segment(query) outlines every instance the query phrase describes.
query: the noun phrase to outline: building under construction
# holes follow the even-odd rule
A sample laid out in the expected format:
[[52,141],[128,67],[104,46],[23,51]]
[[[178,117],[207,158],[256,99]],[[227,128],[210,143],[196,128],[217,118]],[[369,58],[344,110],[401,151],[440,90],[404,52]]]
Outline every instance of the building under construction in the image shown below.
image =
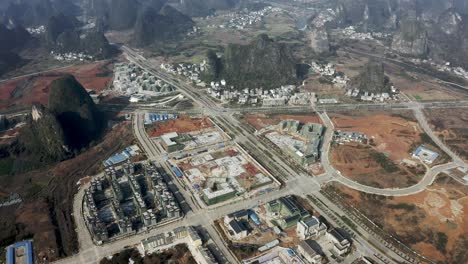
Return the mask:
[[107,168],[103,177],[93,179],[89,188],[85,190],[84,203],[84,215],[89,229],[94,240],[98,242],[104,242],[124,236],[146,230],[164,222],[176,219],[182,216],[180,208],[173,194],[169,189],[166,181],[160,171],[161,169],[152,164],[138,165],[128,162],[120,166]]

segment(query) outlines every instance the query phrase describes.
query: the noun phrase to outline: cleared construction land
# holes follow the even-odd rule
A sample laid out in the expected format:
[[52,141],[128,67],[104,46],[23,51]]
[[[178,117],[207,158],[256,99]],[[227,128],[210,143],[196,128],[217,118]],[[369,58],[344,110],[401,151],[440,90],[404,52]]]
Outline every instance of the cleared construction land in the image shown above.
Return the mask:
[[466,161],[468,161],[468,109],[459,108],[457,109],[429,109],[425,110],[426,115],[431,126],[439,137],[454,151],[460,155]]
[[438,176],[435,182],[424,191],[414,195],[403,197],[387,197],[365,194],[337,184],[333,188],[341,194],[343,202],[354,206],[375,223],[389,232],[416,251],[439,263],[464,263],[468,257],[466,246],[468,242],[468,224],[466,220],[468,216],[468,187],[443,174]]
[[47,100],[49,92],[49,86],[53,80],[55,80],[61,77],[65,74],[73,74],[76,78],[83,86],[84,88],[92,90],[97,93],[108,87],[112,79],[112,63],[108,62],[99,62],[95,63],[70,67],[62,70],[48,72],[36,75],[20,78],[5,82],[0,84],[0,109],[3,110],[29,106],[34,102],[38,102],[47,106]]
[[199,118],[192,118],[188,116],[184,115],[174,120],[170,120],[148,126],[147,131],[150,137],[158,137],[164,134],[173,132],[180,133],[186,133],[212,127],[213,123],[207,117]]
[[[337,144],[332,146],[331,157],[332,164],[344,175],[363,184],[382,188],[405,187],[413,185],[419,181],[424,174],[426,170],[425,166],[418,160],[412,159],[412,153],[418,146],[423,145],[439,153],[441,152],[430,144],[424,144],[426,137],[419,125],[413,118],[412,113],[400,112],[389,113],[381,112],[376,113],[368,113],[344,114],[333,113],[329,115],[335,126],[335,130],[342,130],[358,132],[366,135],[368,139],[368,144],[354,143]],[[440,157],[436,162],[443,159]]]
[[179,176],[184,177],[190,187],[198,194],[205,204],[210,205],[227,201],[242,195],[252,195],[270,191],[275,187],[276,182],[269,173],[265,170],[249,155],[237,146],[233,145],[215,149],[203,150],[199,151],[199,154],[173,161],[180,170]]

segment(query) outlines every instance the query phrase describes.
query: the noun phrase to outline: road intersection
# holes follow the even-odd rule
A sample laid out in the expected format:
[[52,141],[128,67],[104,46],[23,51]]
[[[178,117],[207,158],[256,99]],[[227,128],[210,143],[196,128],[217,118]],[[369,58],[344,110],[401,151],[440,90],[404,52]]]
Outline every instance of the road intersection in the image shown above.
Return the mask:
[[[118,252],[127,247],[138,244],[142,239],[161,233],[166,232],[180,226],[203,226],[230,263],[238,263],[235,259],[212,224],[214,220],[241,209],[247,209],[268,201],[287,195],[312,196],[317,197],[332,211],[338,215],[345,215],[345,213],[320,193],[320,186],[324,183],[331,181],[337,181],[349,187],[363,192],[387,196],[402,196],[414,194],[422,191],[431,184],[439,173],[466,163],[454,153],[432,132],[421,109],[453,106],[468,107],[468,102],[463,101],[419,104],[411,102],[388,105],[372,104],[362,104],[331,106],[301,107],[271,108],[223,108],[182,80],[157,70],[142,57],[128,47],[122,47],[128,59],[161,79],[177,88],[183,94],[197,105],[195,110],[210,116],[213,120],[236,135],[234,141],[239,144],[255,148],[255,152],[262,156],[267,168],[274,168],[276,173],[286,184],[279,190],[240,201],[215,207],[200,208],[191,198],[191,194],[176,179],[174,182],[191,209],[181,221],[177,221],[151,230],[102,245],[97,245],[93,242],[85,224],[81,213],[85,186],[76,194],[74,202],[74,213],[80,247],[76,255],[57,261],[57,263],[97,263],[100,259]],[[397,189],[382,189],[366,186],[353,181],[345,177],[331,165],[328,157],[334,129],[333,124],[326,112],[334,107],[338,109],[412,109],[425,132],[431,137],[436,144],[452,158],[453,162],[433,167],[428,170],[421,181],[415,185],[407,188]],[[260,141],[256,136],[246,130],[234,114],[248,112],[276,112],[287,111],[308,112],[317,111],[326,129],[321,156],[321,161],[326,173],[315,178],[294,170],[286,160]],[[166,170],[170,170],[161,153],[154,143],[148,136],[144,128],[142,112],[154,110],[154,108],[136,108],[128,107],[127,111],[134,112],[132,127],[136,138],[149,159],[163,166]],[[356,237],[357,250],[361,253],[372,256],[379,252],[384,254],[390,259],[396,262],[404,262],[403,258],[395,251],[389,250],[381,241],[365,230],[359,227],[360,236]],[[321,214],[327,215],[322,209],[316,208]]]

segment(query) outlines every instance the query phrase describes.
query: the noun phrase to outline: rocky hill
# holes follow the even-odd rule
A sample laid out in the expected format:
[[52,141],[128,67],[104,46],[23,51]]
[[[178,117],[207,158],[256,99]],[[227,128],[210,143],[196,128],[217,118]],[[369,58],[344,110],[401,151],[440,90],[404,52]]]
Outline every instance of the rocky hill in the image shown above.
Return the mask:
[[237,88],[277,87],[288,84],[293,84],[297,82],[296,63],[289,48],[285,45],[277,43],[264,34],[260,35],[248,45],[231,44],[227,46],[222,57],[218,58],[211,52],[208,57],[209,68],[206,74],[207,79],[225,79],[230,85],[234,85]]
[[51,17],[46,27],[45,39],[48,47],[54,51],[63,53],[67,52],[84,53],[101,59],[108,58],[117,52],[116,48],[110,45],[103,32],[97,30],[85,31],[81,31],[78,27],[80,24],[78,20],[74,17],[61,14],[56,16]]
[[375,60],[370,60],[364,67],[360,74],[351,80],[351,86],[360,90],[360,95],[366,92],[375,94],[380,93],[385,93],[383,92],[390,93],[391,91],[391,84],[389,78],[385,76],[383,63]]
[[310,30],[307,34],[308,38],[310,42],[310,46],[313,52],[320,54],[325,53],[330,51],[330,45],[328,33],[326,29],[327,28],[316,28],[314,27],[310,29]]
[[103,123],[99,114],[93,101],[81,84],[72,76],[69,75],[51,82],[49,96],[48,107],[52,113],[56,116],[65,133],[66,141],[67,145],[74,149],[79,149],[86,146],[94,139],[98,137],[103,127]]
[[389,29],[395,27],[394,20],[395,22],[395,7],[392,3],[395,1],[387,0],[338,0],[337,3],[336,10],[338,17],[338,24],[342,26],[352,25],[359,26],[362,30],[367,31]]
[[441,62],[450,62],[456,66],[468,67],[468,60],[466,59],[468,56],[468,16],[460,14],[455,9],[450,9],[445,12],[439,17],[438,21],[430,26],[429,31],[429,54],[431,58]]
[[[0,43],[0,76],[5,73],[21,65],[23,60],[18,54],[32,39],[29,33],[22,27],[20,25],[9,28],[2,24],[0,24]],[[9,41],[2,41],[7,40]]]
[[48,0],[18,0],[14,1],[11,1],[8,6],[4,12],[4,17],[18,22],[24,26],[34,26],[45,25],[50,17],[54,15],[62,13],[68,16],[74,16],[78,15],[80,11],[79,7],[75,4],[73,0],[62,0],[58,1]]
[[10,147],[10,152],[16,161],[17,159],[15,171],[22,172],[51,163],[61,161],[69,158],[83,149],[88,146],[90,142],[98,138],[105,126],[105,121],[101,116],[89,95],[79,82],[72,75],[67,75],[52,82],[50,88],[48,107],[36,104],[32,106],[31,114],[27,118],[26,125],[20,130],[18,138]]
[[21,25],[17,25],[8,27],[4,24],[0,24],[0,41],[0,50],[5,51],[17,50],[25,46],[27,42],[31,40],[31,36]]
[[70,153],[66,141],[65,133],[61,125],[54,114],[53,114],[42,105],[33,105],[30,116],[28,117],[27,124],[20,132],[18,140],[19,153],[30,156],[41,163],[46,163],[60,161],[65,159],[70,156]]
[[139,15],[134,30],[135,41],[138,46],[145,46],[155,42],[159,42],[170,39],[176,39],[185,34],[193,27],[194,23],[189,17],[183,14],[171,6],[165,5],[158,11],[151,6],[145,7]]
[[394,36],[392,43],[392,49],[402,54],[416,56],[423,56],[427,55],[428,49],[428,39],[427,32],[422,23],[414,19],[407,19],[402,21],[400,28]]
[[112,0],[109,9],[109,14],[108,21],[110,29],[119,30],[124,30],[132,28],[135,24],[139,8],[139,3],[134,0]]
[[55,45],[58,37],[63,33],[68,31],[69,32],[74,30],[78,27],[80,23],[76,18],[71,16],[67,16],[63,14],[57,14],[59,15],[54,15],[49,18],[46,25],[45,39],[48,45]]
[[21,57],[15,53],[10,51],[0,51],[0,76],[22,64],[22,60],[23,61]]

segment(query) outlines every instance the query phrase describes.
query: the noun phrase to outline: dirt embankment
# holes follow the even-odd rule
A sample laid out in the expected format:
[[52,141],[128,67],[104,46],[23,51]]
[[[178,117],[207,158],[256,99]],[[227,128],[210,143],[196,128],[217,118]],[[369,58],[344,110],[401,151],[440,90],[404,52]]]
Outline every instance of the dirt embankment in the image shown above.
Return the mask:
[[[52,260],[75,253],[78,247],[73,218],[73,197],[77,190],[77,182],[83,177],[96,174],[101,168],[102,160],[133,143],[133,138],[130,124],[124,123],[117,126],[105,135],[102,141],[74,158],[54,165],[47,169],[31,172],[27,176],[17,175],[13,176],[24,181],[14,181],[24,187],[12,186],[10,187],[19,190],[21,195],[27,199],[18,207],[11,209],[15,217],[3,218],[5,208],[0,210],[1,215],[0,226],[9,227],[0,231],[0,241],[5,242],[12,242],[26,237],[33,238],[35,254],[39,259],[45,258]],[[35,185],[35,183],[47,181],[46,185]],[[39,189],[32,193],[28,191],[33,187]],[[3,243],[0,246],[7,245]]]
[[418,252],[440,263],[464,263],[468,257],[466,246],[468,242],[468,224],[466,220],[468,216],[468,186],[462,185],[448,176],[441,174],[433,184],[421,193],[404,197],[387,197],[365,194],[337,184],[337,189],[341,192],[345,202],[354,206],[380,226],[396,236],[403,242]]

